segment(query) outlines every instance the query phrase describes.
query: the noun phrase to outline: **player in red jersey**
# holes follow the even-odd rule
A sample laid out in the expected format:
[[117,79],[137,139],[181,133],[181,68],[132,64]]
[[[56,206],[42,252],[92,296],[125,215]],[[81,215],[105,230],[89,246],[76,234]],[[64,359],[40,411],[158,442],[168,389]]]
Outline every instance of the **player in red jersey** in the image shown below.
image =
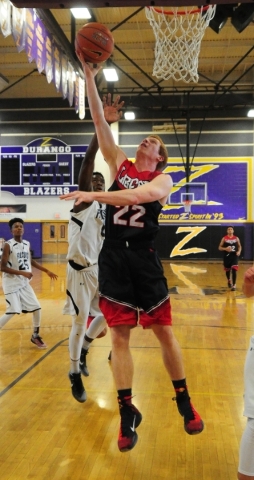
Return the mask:
[[158,217],[172,187],[172,180],[170,176],[162,173],[167,163],[167,150],[160,137],[153,135],[146,137],[137,148],[135,164],[127,159],[124,152],[116,145],[110,128],[104,118],[102,105],[97,90],[94,78],[99,69],[83,63],[86,80],[86,86],[89,104],[101,151],[110,168],[112,184],[109,192],[82,192],[78,191],[59,197],[64,200],[76,199],[76,203],[97,200],[107,204],[105,232],[105,238],[99,259],[99,273],[100,307],[110,328],[112,341],[112,370],[117,389],[121,420],[118,441],[119,451],[124,452],[132,449],[138,440],[136,429],[142,421],[142,415],[132,403],[133,362],[129,346],[131,329],[139,323],[145,328],[151,328],[160,342],[164,364],[175,388],[178,409],[184,420],[184,428],[188,434],[199,434],[204,428],[203,422],[191,403],[186,382],[181,350],[172,330],[171,310],[167,285],[160,260],[154,246],[154,239],[159,229]]
[[[238,267],[238,260],[242,249],[240,241],[238,237],[234,235],[234,230],[232,226],[227,227],[227,235],[223,237],[219,245],[219,250],[224,252],[223,262],[226,275],[228,282],[228,286],[232,291],[236,291],[236,282]],[[231,273],[232,275],[232,281],[231,278]]]

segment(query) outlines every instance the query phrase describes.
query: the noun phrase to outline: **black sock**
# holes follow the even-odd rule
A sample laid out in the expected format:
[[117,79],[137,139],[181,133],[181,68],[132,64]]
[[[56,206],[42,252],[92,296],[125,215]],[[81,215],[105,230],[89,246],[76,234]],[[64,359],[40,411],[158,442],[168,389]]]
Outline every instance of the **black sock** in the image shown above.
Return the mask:
[[90,343],[92,343],[93,340],[95,340],[89,337],[85,334],[84,339],[86,341]]
[[236,283],[236,278],[237,274],[236,270],[232,269],[232,277],[233,285],[237,284]]
[[181,391],[187,390],[186,379],[184,378],[185,379],[177,380],[173,380],[172,382],[175,390],[178,391],[180,390]]
[[39,327],[35,327],[34,330],[33,335],[34,337],[38,336],[39,332]]
[[131,388],[129,389],[122,389],[117,391],[118,395],[118,398],[119,404],[123,405],[125,404],[129,405],[133,402],[131,402],[132,396],[132,390]]

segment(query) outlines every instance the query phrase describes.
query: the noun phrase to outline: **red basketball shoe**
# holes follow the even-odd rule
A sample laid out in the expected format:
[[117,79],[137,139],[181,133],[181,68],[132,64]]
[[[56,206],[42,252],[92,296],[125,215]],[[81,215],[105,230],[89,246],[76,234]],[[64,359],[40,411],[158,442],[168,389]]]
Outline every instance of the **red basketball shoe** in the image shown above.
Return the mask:
[[142,415],[135,406],[131,404],[129,405],[126,404],[122,405],[119,401],[119,405],[121,420],[119,433],[118,440],[118,447],[121,452],[125,452],[131,450],[137,444],[138,436],[135,430],[140,424],[142,420]]
[[173,398],[173,400],[176,400],[179,413],[184,419],[184,428],[186,432],[190,435],[198,434],[202,432],[204,428],[204,424],[200,416],[193,406],[191,402],[190,403],[190,399],[187,389],[185,391],[177,393],[177,397]]

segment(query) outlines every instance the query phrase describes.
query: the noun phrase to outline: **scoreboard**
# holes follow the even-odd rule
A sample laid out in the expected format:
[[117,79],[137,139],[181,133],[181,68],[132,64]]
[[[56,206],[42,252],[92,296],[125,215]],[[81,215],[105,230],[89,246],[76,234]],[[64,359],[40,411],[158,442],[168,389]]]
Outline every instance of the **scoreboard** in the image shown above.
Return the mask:
[[1,167],[0,176],[1,190],[10,192],[18,196],[46,196],[50,195],[54,196],[69,192],[77,188],[79,171],[87,146],[83,145],[69,145],[58,139],[48,137],[44,137],[35,140],[25,146],[4,146],[0,147],[1,161]]

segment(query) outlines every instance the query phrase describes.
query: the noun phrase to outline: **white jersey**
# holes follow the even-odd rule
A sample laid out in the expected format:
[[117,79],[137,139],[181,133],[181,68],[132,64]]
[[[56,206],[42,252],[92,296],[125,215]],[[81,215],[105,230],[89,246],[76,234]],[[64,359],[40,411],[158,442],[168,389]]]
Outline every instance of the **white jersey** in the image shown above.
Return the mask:
[[[31,272],[32,271],[31,266],[30,247],[30,243],[26,240],[22,240],[22,242],[17,242],[14,238],[6,242],[10,247],[10,253],[8,261],[7,266],[15,270],[19,270]],[[16,275],[3,272],[2,278],[3,284],[3,290],[5,294],[11,293],[15,292],[29,284],[29,279],[21,275]]]
[[88,208],[77,213],[75,213],[71,210],[70,215],[68,236],[69,246],[67,256],[68,261],[72,260],[77,264],[85,268],[95,264],[98,262],[98,258],[102,245],[104,234],[104,226],[106,210],[104,204],[94,201]]

